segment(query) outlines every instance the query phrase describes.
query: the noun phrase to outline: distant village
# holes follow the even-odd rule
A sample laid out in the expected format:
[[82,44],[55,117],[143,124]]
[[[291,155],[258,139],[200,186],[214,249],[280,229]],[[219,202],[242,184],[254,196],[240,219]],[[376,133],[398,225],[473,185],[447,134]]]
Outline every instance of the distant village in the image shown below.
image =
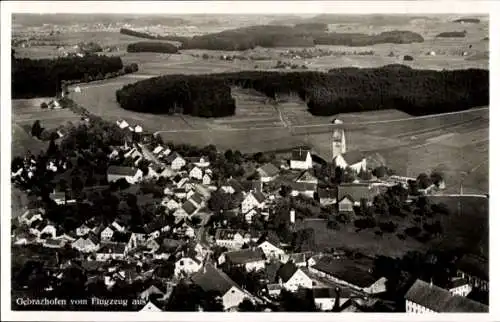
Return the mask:
[[[419,180],[390,173],[382,164],[376,172],[370,167],[367,155],[347,151],[346,139],[341,120],[335,119],[332,140],[331,168],[347,178],[327,186],[321,184],[322,179],[314,169],[313,152],[309,147],[297,147],[285,158],[278,157],[267,159],[262,155],[254,156],[258,161],[250,161],[235,151],[223,153],[227,163],[220,163],[219,152],[207,149],[196,156],[183,155],[182,151],[145,132],[141,125],[119,120],[110,125],[125,137],[122,144],[110,146],[105,156],[105,178],[93,185],[71,182],[72,188],[62,188],[61,180],[49,194],[51,205],[49,209],[36,198],[37,191],[28,189],[28,194],[36,201],[13,219],[13,256],[23,257],[44,248],[50,255],[46,266],[23,267],[17,281],[19,293],[29,288],[33,278],[43,276],[45,285],[38,293],[48,297],[79,274],[86,276],[83,285],[90,290],[92,285],[102,285],[104,290],[128,290],[133,298],[140,298],[143,304],[133,309],[142,311],[187,310],[186,302],[197,299],[191,308],[203,311],[276,311],[293,308],[315,311],[350,312],[396,311],[396,304],[386,299],[388,276],[374,273],[374,258],[351,253],[346,249],[307,249],[308,237],[299,233],[298,226],[309,204],[319,205],[324,213],[336,213],[351,221],[361,208],[371,207],[378,196],[394,186],[409,190],[413,183],[416,192],[407,196],[404,203],[414,203],[417,196],[439,193],[445,186],[443,178],[429,182],[426,186],[416,185]],[[411,313],[438,312],[487,312],[488,306],[467,297],[475,289],[488,290],[488,277],[477,268],[478,259],[465,255],[457,261],[458,272],[447,286],[417,279],[402,296],[405,311]],[[40,170],[40,158],[32,155],[25,156],[17,168],[12,169],[13,186],[36,180],[39,173],[50,172],[57,176],[79,167],[80,162],[93,162],[92,155],[97,148],[91,144],[87,151],[74,151],[77,157],[55,157],[48,155],[44,160],[44,169]],[[106,202],[111,196],[99,198],[91,196],[110,187],[128,197],[118,202],[115,215],[108,223],[100,212],[107,214]],[[58,223],[48,215],[68,208],[64,216],[90,209],[83,222],[63,225],[65,217]],[[145,185],[154,186],[153,193],[140,193]],[[136,212],[149,215],[147,219],[136,220]],[[68,131],[58,139],[63,140],[77,133]],[[60,105],[53,102],[48,107],[57,109]],[[293,237],[283,236],[288,230]],[[335,230],[331,230],[331,238],[335,238]],[[237,176],[238,171],[249,176]],[[291,306],[283,308],[284,302]]]

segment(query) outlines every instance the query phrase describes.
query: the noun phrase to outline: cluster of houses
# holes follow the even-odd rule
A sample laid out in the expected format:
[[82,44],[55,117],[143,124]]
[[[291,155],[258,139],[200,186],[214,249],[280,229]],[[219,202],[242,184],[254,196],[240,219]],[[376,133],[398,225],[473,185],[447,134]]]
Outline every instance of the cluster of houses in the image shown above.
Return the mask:
[[[45,218],[44,209],[30,209],[16,219],[30,229],[12,238],[15,245],[39,244],[48,248],[71,247],[82,254],[90,280],[102,279],[109,289],[118,284],[151,277],[156,281],[139,295],[147,302],[142,311],[160,311],[158,302],[149,301],[152,295],[159,302],[168,300],[174,286],[181,279],[187,280],[207,291],[219,291],[225,311],[237,310],[238,305],[247,299],[255,303],[275,303],[282,290],[300,294],[305,291],[310,291],[318,308],[325,311],[335,309],[339,312],[354,312],[375,305],[377,296],[385,292],[387,278],[374,278],[371,260],[352,259],[341,252],[325,254],[317,252],[292,253],[273,232],[247,231],[216,226],[213,241],[208,241],[202,228],[212,214],[206,208],[212,192],[219,190],[234,197],[239,202],[235,212],[250,223],[256,215],[269,218],[274,201],[280,197],[278,191],[269,191],[266,187],[286,173],[295,175],[290,183],[291,195],[318,199],[322,206],[337,205],[339,212],[350,214],[363,202],[369,203],[386,187],[405,182],[406,178],[393,176],[382,180],[359,181],[339,184],[336,188],[318,188],[318,181],[313,172],[312,151],[304,147],[294,149],[287,165],[271,163],[260,165],[256,170],[258,180],[238,180],[231,178],[214,183],[211,162],[205,157],[185,157],[163,145],[154,146],[127,142],[123,146],[113,147],[108,159],[116,160],[123,156],[134,166],[110,166],[107,170],[107,181],[111,183],[123,180],[132,185],[148,180],[157,180],[162,177],[169,179],[161,198],[165,213],[173,215],[176,222],[168,224],[159,218],[138,231],[132,231],[118,219],[107,226],[93,219],[84,223],[71,232],[65,232]],[[482,308],[465,298],[473,287],[487,288],[484,277],[465,265],[460,277],[448,291],[418,280],[406,296],[408,312],[439,312],[445,309],[432,306],[439,299],[446,299],[449,307]],[[334,164],[358,172],[366,170],[366,157],[346,153],[344,132],[334,134]],[[225,274],[233,266],[248,272],[264,272],[263,289],[253,295]],[[160,282],[154,278],[162,274],[149,264],[154,261],[170,261],[174,267],[172,276]],[[57,204],[70,204],[76,202],[62,193],[55,192],[50,196]],[[116,125],[126,132],[143,133],[140,125],[131,126],[121,119]],[[22,172],[37,165],[32,159],[27,159]],[[213,245],[226,250],[214,257]],[[191,223],[194,216],[201,218],[200,227]],[[291,208],[289,222],[295,223],[295,210]],[[53,167],[64,167],[64,164],[52,164]],[[111,262],[116,263],[105,269],[101,269]]]

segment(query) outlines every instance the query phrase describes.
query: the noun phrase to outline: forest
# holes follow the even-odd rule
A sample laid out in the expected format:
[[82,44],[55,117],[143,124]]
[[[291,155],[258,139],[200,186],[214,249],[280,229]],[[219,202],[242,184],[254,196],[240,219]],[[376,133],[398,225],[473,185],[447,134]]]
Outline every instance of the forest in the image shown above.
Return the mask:
[[307,103],[310,114],[321,116],[330,116],[340,113],[392,109],[397,109],[413,115],[422,115],[458,111],[489,104],[489,70],[474,69],[447,71],[415,70],[403,65],[390,65],[379,68],[344,68],[332,69],[328,73],[316,72],[271,72],[249,71],[203,75],[172,75],[153,78],[127,85],[116,92],[117,100],[123,109],[154,113],[168,113],[179,112],[196,116],[209,117],[217,117],[233,115],[236,107],[234,100],[231,96],[231,85],[254,89],[276,100],[279,94],[296,94]]
[[404,44],[418,42],[423,42],[424,38],[420,34],[409,31],[403,31],[395,30],[372,35],[357,33],[333,33],[327,32],[327,24],[298,24],[294,26],[262,25],[238,28],[204,35],[189,37],[165,36],[154,36],[147,33],[139,32],[128,29],[121,29],[120,32],[124,34],[150,39],[178,41],[182,44],[180,49],[195,49],[241,51],[254,48],[258,46],[267,48],[282,47],[311,47],[317,45],[367,46],[376,44],[387,43]]
[[88,55],[83,57],[69,57],[53,59],[38,59],[34,60],[26,58],[20,59],[13,57],[11,74],[12,80],[12,99],[55,96],[61,90],[61,85],[62,81],[70,81],[81,80],[103,76],[109,73],[114,73],[119,71],[124,67],[120,57],[111,57],[100,55]]
[[146,42],[140,42],[129,44],[127,47],[127,52],[144,52],[165,53],[177,53],[178,51],[177,47],[169,43],[163,42],[150,42],[144,41]]
[[444,32],[440,33],[435,37],[442,38],[463,38],[466,36],[466,32],[465,30],[463,31],[456,31]]

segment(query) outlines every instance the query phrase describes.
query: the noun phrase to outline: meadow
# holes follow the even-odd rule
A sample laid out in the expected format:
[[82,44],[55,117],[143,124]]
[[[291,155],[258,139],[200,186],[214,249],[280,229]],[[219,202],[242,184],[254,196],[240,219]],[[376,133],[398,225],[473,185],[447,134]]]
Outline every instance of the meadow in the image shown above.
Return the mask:
[[334,248],[347,248],[361,252],[369,256],[375,256],[382,255],[394,257],[400,257],[410,251],[417,251],[424,252],[430,249],[446,250],[460,248],[467,252],[475,253],[487,257],[489,249],[488,242],[489,236],[488,215],[488,199],[479,197],[452,197],[436,196],[430,198],[431,203],[445,203],[450,211],[449,215],[434,215],[433,220],[438,220],[442,223],[443,234],[424,243],[408,236],[403,240],[397,237],[397,233],[402,233],[405,228],[416,225],[411,216],[403,218],[393,216],[389,219],[398,225],[396,233],[385,233],[381,236],[374,233],[379,228],[359,230],[352,223],[340,224],[341,229],[328,229],[326,220],[319,219],[298,221],[297,229],[312,228],[315,232],[315,241],[319,250]]

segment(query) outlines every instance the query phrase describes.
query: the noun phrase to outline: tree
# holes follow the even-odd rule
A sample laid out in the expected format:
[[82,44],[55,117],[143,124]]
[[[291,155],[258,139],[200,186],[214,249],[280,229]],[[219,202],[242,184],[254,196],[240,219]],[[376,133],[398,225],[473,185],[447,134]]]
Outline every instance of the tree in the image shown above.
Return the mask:
[[48,157],[49,156],[53,156],[57,155],[58,152],[58,148],[53,139],[51,139],[49,145],[49,146],[46,153]]
[[79,176],[73,176],[72,178],[71,189],[73,193],[78,193],[82,191],[84,187],[84,183],[83,182]]
[[372,172],[373,175],[378,178],[382,178],[386,176],[388,174],[387,167],[383,166],[378,166],[380,167],[376,167]]
[[388,216],[389,214],[389,206],[386,200],[383,195],[378,195],[374,197],[373,206],[374,204],[375,211],[383,216]]
[[229,149],[230,150],[226,150],[224,154],[225,159],[229,162],[232,163],[234,162],[233,151]]
[[444,177],[442,173],[437,171],[433,171],[430,176],[430,181],[437,186],[442,182],[444,181]]
[[238,306],[238,311],[241,312],[255,312],[259,311],[256,305],[251,301],[247,298],[245,298]]
[[426,173],[422,173],[418,175],[417,179],[417,183],[418,189],[425,189],[431,185],[432,183],[431,179],[429,177]]
[[39,120],[36,120],[33,124],[31,131],[32,136],[39,138],[41,134],[43,131],[43,129]]

